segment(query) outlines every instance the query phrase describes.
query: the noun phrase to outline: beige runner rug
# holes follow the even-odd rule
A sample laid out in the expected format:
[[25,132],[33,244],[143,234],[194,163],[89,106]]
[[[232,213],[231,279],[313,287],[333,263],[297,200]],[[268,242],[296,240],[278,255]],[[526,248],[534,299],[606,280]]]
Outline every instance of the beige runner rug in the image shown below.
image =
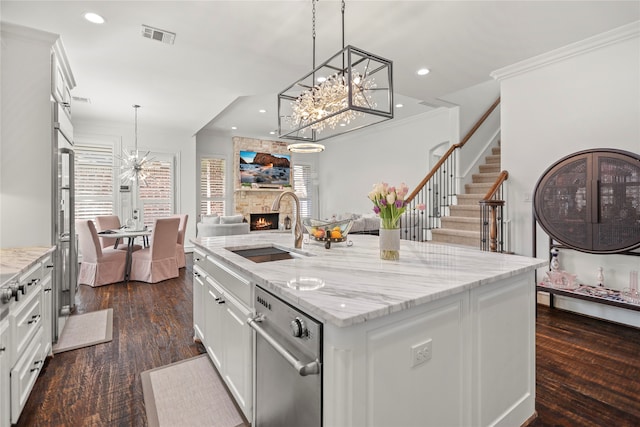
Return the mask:
[[66,321],[65,326],[57,343],[53,345],[53,353],[60,353],[110,341],[112,340],[113,315],[113,308],[103,310],[69,316]]
[[245,426],[244,420],[207,355],[205,354],[141,373],[144,399],[149,427],[205,426],[220,427],[234,427]]

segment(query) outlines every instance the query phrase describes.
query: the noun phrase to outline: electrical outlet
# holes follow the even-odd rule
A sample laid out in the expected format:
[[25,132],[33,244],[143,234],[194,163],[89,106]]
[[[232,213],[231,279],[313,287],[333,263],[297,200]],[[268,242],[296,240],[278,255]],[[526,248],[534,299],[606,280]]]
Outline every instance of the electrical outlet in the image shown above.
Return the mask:
[[432,355],[432,340],[430,339],[426,341],[419,344],[413,345],[411,348],[411,359],[412,363],[411,366],[414,367],[422,364],[426,362],[431,359]]

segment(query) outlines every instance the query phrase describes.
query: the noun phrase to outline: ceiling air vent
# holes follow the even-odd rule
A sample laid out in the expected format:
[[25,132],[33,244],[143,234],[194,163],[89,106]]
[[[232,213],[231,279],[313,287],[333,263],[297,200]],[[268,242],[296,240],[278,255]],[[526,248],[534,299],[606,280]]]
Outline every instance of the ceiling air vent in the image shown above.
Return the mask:
[[142,25],[141,33],[143,37],[148,38],[154,40],[160,41],[167,44],[174,44],[176,34],[165,30],[163,30],[145,25]]
[[72,100],[78,103],[82,103],[91,104],[91,100],[90,99],[85,97],[74,96],[73,95]]

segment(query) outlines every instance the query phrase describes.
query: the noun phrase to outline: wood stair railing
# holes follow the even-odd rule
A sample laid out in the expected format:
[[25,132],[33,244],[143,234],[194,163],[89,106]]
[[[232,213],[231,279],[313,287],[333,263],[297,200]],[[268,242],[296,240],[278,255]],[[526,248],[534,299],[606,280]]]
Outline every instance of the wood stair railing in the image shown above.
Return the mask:
[[409,240],[423,241],[427,239],[426,234],[428,230],[436,229],[441,227],[440,217],[448,216],[449,208],[453,203],[457,194],[456,177],[456,156],[457,150],[463,147],[494,111],[500,103],[499,97],[479,119],[459,143],[452,145],[407,198],[407,209],[400,222],[401,238]]
[[497,252],[504,252],[504,220],[503,213],[505,202],[503,199],[503,186],[509,175],[507,171],[503,170],[494,183],[491,188],[480,202],[481,210],[481,249],[486,251]]

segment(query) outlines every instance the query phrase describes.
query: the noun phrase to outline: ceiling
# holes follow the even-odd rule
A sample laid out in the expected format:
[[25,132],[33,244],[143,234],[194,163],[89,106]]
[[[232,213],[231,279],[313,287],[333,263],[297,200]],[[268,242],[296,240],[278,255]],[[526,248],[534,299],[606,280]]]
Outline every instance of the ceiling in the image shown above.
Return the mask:
[[[4,21],[35,28],[61,35],[77,84],[71,96],[90,99],[90,103],[73,102],[74,121],[133,123],[133,103],[142,105],[138,117],[139,127],[152,126],[175,129],[194,134],[204,127],[228,131],[233,126],[239,128],[231,134],[269,138],[269,132],[277,128],[277,93],[312,69],[311,0],[267,1],[0,1],[0,18]],[[640,1],[377,1],[347,0],[345,14],[345,41],[350,44],[393,61],[395,100],[406,105],[395,110],[397,118],[425,111],[442,104],[447,95],[488,80],[491,71],[640,19]],[[316,24],[317,63],[323,62],[342,48],[340,29],[340,2],[331,0],[322,0],[317,3]],[[177,33],[172,45],[141,37],[141,24]],[[88,11],[96,12],[107,20],[103,25],[90,24],[82,16]],[[422,66],[432,70],[426,77],[415,73]]]

